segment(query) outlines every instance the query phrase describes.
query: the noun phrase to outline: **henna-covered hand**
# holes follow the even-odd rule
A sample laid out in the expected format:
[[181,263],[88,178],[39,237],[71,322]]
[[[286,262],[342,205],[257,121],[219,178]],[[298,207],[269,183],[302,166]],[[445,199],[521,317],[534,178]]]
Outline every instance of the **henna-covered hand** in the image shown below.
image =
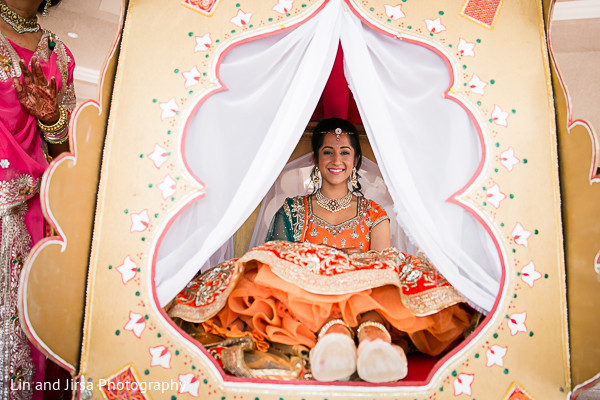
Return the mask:
[[52,125],[57,122],[60,116],[59,105],[57,101],[57,94],[56,81],[55,77],[51,77],[50,82],[48,82],[36,57],[31,58],[31,71],[22,59],[19,61],[23,76],[23,85],[18,78],[13,78],[13,85],[16,89],[18,100],[29,113],[46,125]]

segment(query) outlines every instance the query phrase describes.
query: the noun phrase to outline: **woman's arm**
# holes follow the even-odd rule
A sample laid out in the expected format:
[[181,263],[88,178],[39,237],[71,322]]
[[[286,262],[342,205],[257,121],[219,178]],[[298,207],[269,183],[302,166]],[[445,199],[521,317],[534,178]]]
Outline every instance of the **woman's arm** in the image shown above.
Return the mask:
[[374,227],[372,228],[371,233],[370,246],[370,250],[380,251],[391,246],[391,242],[390,237],[391,234],[390,229],[390,223],[388,219],[382,221]]

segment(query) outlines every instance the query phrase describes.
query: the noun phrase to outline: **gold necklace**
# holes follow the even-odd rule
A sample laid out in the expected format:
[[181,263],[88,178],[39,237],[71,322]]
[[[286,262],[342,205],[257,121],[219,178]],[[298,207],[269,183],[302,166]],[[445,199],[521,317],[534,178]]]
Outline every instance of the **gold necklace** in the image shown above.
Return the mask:
[[315,194],[316,201],[318,205],[324,209],[329,211],[333,213],[346,209],[350,206],[352,199],[352,194],[349,190],[346,195],[340,199],[331,199],[322,194],[320,188]]
[[3,0],[0,3],[0,17],[15,30],[18,34],[29,33],[34,33],[39,31],[40,27],[38,24],[37,16],[32,18],[24,18],[20,16],[15,12],[9,8]]

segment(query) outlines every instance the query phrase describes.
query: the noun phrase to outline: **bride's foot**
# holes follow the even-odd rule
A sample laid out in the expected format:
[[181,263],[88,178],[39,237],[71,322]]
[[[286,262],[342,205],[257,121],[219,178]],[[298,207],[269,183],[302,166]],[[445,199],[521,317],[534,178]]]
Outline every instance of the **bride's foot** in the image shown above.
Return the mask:
[[357,371],[360,378],[365,381],[375,383],[392,382],[405,378],[407,374],[407,361],[406,356],[402,348],[391,343],[391,338],[389,333],[383,324],[371,321],[366,321],[359,326],[358,333],[359,344],[358,349]]
[[313,377],[317,380],[322,381],[343,381],[349,379],[356,369],[356,348],[352,331],[344,321],[338,319],[330,321],[321,328],[317,344],[310,352],[310,362]]

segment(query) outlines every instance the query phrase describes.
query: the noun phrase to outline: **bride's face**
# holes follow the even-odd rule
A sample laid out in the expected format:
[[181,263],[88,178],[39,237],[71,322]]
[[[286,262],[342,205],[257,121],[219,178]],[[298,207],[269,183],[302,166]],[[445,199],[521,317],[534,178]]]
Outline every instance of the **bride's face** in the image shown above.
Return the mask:
[[345,185],[350,175],[355,164],[355,153],[347,134],[340,135],[339,139],[332,133],[326,133],[323,143],[318,152],[318,161],[317,165],[323,177],[323,182],[333,186],[343,184]]

